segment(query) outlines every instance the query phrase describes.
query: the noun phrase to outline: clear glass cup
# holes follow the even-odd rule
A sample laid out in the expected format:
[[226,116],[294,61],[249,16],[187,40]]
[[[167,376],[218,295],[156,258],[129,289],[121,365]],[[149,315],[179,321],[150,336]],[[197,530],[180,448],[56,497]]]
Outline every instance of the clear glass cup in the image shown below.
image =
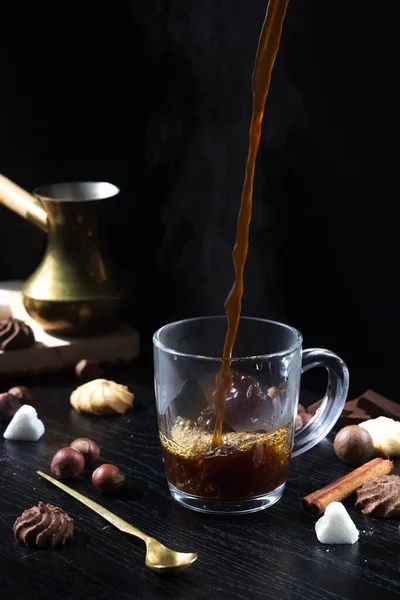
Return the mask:
[[[282,495],[286,481],[290,458],[308,450],[324,438],[335,424],[343,408],[348,391],[349,375],[345,363],[335,354],[327,350],[318,348],[302,350],[302,335],[294,328],[281,323],[255,318],[241,318],[231,363],[232,387],[228,392],[225,410],[222,444],[212,448],[212,436],[215,424],[215,400],[216,378],[221,368],[221,356],[226,330],[226,317],[202,317],[168,324],[159,329],[153,336],[155,387],[159,431],[168,484],[172,497],[188,508],[209,513],[246,513],[264,509],[279,500]],[[313,419],[295,434],[295,429],[301,373],[315,366],[324,366],[328,373],[328,384],[323,403]]]

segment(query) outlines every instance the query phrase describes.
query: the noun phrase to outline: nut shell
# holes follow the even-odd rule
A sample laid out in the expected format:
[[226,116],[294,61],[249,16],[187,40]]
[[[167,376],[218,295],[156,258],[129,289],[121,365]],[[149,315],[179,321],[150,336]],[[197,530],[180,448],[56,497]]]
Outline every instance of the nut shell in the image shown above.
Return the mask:
[[302,416],[300,413],[296,415],[295,424],[295,432],[299,431],[303,426],[303,423]]
[[35,402],[35,398],[33,392],[28,388],[24,386],[15,386],[7,392],[17,397],[22,403],[22,404],[26,404],[33,405]]
[[92,475],[92,482],[95,487],[103,493],[112,493],[117,491],[121,487],[125,480],[125,476],[121,470],[117,466],[110,464],[103,464],[94,471]]
[[84,457],[86,467],[90,466],[94,462],[99,458],[100,454],[100,450],[98,445],[92,440],[88,438],[78,438],[71,443],[70,446],[72,448],[79,451]]
[[303,426],[304,426],[311,421],[314,417],[315,416],[307,413],[301,413],[302,420],[303,422]]
[[81,385],[71,394],[70,401],[71,405],[79,412],[91,413],[97,415],[105,416],[109,415],[122,414],[132,407],[134,399],[134,395],[130,393],[127,387],[110,380],[102,379],[97,379]]
[[348,464],[361,464],[365,462],[371,457],[373,450],[373,440],[369,433],[358,425],[350,425],[341,429],[336,435],[334,441],[334,450],[337,457],[344,462]]
[[59,545],[63,545],[73,537],[74,525],[73,519],[63,510],[50,504],[39,502],[38,506],[33,507],[24,511],[21,516],[16,519],[13,528],[14,535],[17,541],[31,548],[38,547],[36,548],[53,547]]
[[103,370],[100,364],[96,361],[92,359],[83,359],[78,362],[75,368],[75,373],[78,378],[84,381],[90,381],[99,378],[101,378],[103,374]]
[[9,393],[2,393],[0,396],[0,421],[4,421],[9,422],[14,416],[16,412],[20,409],[22,405],[20,400],[15,396]]
[[307,423],[313,419],[313,415],[311,415],[305,412],[300,411],[296,416],[295,423],[295,432],[296,432],[303,428]]
[[58,479],[70,479],[79,476],[83,471],[85,464],[85,459],[82,453],[73,448],[67,447],[60,449],[54,456],[51,463],[51,471]]

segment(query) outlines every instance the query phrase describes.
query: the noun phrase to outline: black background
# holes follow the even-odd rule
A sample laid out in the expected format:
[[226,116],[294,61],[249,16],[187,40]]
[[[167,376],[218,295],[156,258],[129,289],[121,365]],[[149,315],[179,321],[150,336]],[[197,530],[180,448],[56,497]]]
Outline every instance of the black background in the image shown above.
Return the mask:
[[[251,112],[251,75],[258,36],[264,16],[266,0],[201,0],[123,0],[115,2],[7,2],[1,3],[0,172],[30,191],[42,183],[80,179],[109,180],[122,188],[121,198],[110,216],[109,238],[117,258],[139,288],[127,317],[143,333],[144,356],[150,359],[151,332],[170,319],[223,312],[223,302],[233,280],[231,257],[245,161]],[[395,135],[393,119],[395,58],[390,47],[391,14],[374,14],[358,0],[292,0],[287,14],[281,48],[274,71],[257,167],[250,251],[247,268],[243,314],[282,319],[302,330],[306,346],[325,346],[339,353],[350,367],[353,396],[369,387],[397,399],[398,326],[397,317],[399,271],[397,267],[398,228],[394,215],[397,188],[396,153],[390,153]],[[0,279],[26,278],[37,265],[45,245],[45,235],[5,208],[0,206]]]

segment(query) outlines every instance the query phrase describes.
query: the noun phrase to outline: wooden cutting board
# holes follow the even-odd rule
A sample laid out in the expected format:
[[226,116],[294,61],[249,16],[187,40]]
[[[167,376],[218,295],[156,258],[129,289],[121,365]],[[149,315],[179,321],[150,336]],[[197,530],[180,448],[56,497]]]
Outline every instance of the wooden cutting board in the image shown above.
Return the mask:
[[76,338],[56,337],[45,332],[28,314],[23,305],[21,291],[21,281],[0,282],[0,318],[11,316],[25,321],[33,330],[36,342],[34,348],[5,352],[0,351],[0,376],[24,376],[42,373],[66,370],[75,366],[77,362],[83,358],[90,358],[105,364],[114,364],[131,362],[139,356],[140,340],[137,330],[124,321],[118,329],[110,333],[97,336]]

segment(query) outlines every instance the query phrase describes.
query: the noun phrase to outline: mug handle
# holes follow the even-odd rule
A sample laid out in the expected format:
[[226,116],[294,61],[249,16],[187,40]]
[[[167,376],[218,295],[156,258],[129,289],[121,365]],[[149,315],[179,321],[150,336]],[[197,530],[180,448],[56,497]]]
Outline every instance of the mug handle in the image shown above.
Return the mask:
[[322,366],[326,368],[328,373],[328,382],[327,387],[323,401],[312,420],[295,434],[292,455],[292,457],[298,456],[310,449],[322,440],[335,425],[343,409],[347,396],[349,384],[349,372],[347,366],[340,357],[328,350],[319,348],[303,349],[302,356],[302,366],[301,373],[318,366]]

